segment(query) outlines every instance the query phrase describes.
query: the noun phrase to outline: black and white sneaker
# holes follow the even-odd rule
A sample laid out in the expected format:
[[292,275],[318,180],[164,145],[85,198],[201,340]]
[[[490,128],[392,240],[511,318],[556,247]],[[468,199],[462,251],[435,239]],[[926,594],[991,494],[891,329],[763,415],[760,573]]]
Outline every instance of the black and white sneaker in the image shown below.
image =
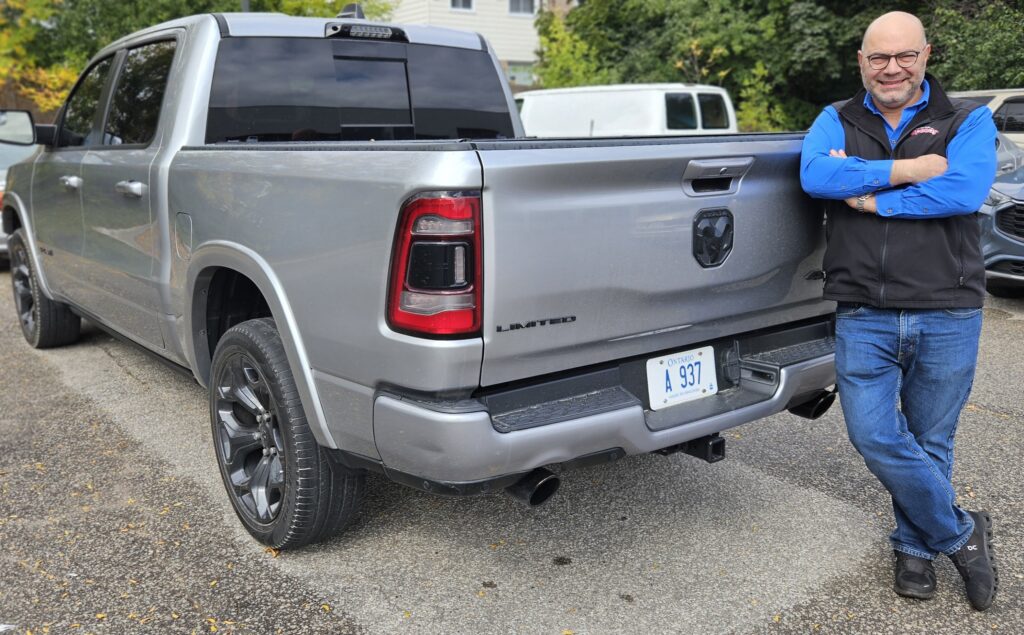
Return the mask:
[[931,599],[935,595],[936,589],[936,576],[932,561],[927,559],[918,557],[901,552],[895,551],[896,560],[895,571],[894,591],[901,596],[925,600]]
[[988,512],[978,511],[969,512],[974,519],[975,526],[971,536],[961,549],[949,556],[964,580],[969,601],[975,610],[984,611],[992,605],[998,588],[998,575],[993,552],[992,537],[992,521]]

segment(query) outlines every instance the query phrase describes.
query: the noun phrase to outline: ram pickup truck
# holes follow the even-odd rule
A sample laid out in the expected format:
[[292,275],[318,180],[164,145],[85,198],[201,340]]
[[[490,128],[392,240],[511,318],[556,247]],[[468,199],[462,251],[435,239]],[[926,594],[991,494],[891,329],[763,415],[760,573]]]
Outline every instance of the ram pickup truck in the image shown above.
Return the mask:
[[425,27],[259,14],[215,14],[170,21],[118,40],[92,58],[54,123],[7,142],[41,145],[31,158],[10,168],[2,222],[10,237],[14,296],[24,336],[36,348],[66,344],[78,338],[82,317],[181,367],[208,389],[214,449],[229,500],[254,538],[280,549],[317,541],[346,526],[358,511],[369,469],[428,492],[459,496],[507,491],[526,503],[539,504],[554,492],[567,469],[641,453],[685,451],[714,461],[725,455],[722,431],[790,408],[813,417],[833,399],[833,305],[822,300],[823,211],[798,185],[799,134],[571,140],[526,138],[493,49],[477,34]]

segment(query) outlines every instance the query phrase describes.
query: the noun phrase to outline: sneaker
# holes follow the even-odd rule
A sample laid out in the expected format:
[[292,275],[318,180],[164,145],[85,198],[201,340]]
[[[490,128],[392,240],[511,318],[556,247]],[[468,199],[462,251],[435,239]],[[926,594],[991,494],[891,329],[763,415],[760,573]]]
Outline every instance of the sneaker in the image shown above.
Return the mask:
[[998,576],[995,564],[992,543],[992,522],[988,513],[981,511],[969,512],[975,522],[975,527],[968,541],[956,553],[949,555],[964,581],[969,601],[975,610],[983,611],[989,608],[993,602],[998,588]]
[[934,596],[936,589],[936,575],[931,560],[910,555],[899,551],[895,551],[896,560],[894,590],[898,594],[905,597],[926,600],[930,599]]

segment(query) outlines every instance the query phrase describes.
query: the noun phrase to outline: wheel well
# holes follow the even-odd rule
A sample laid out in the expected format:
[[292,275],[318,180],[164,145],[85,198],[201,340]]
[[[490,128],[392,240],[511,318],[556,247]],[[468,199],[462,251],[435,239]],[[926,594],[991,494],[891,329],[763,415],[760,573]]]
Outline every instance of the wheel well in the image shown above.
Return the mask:
[[14,209],[10,207],[3,208],[2,219],[2,227],[5,234],[11,234],[22,226],[19,216]]
[[207,291],[205,330],[209,356],[211,360],[217,344],[225,332],[237,324],[252,319],[272,316],[268,303],[256,285],[245,275],[229,269],[219,269],[212,275]]

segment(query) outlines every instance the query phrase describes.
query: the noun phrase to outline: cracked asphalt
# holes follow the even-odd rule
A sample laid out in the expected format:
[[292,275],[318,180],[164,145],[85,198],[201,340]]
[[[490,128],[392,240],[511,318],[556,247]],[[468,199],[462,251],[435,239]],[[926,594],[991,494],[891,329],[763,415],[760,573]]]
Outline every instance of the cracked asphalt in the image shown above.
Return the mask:
[[710,466],[688,456],[642,456],[564,474],[562,490],[546,505],[529,511],[503,496],[456,500],[433,497],[372,477],[363,515],[351,530],[318,546],[279,554],[266,551],[242,530],[226,499],[213,457],[204,389],[146,355],[90,327],[74,346],[38,352],[24,343],[11,306],[9,274],[1,273],[0,286],[0,632],[29,633],[595,633],[1024,633],[1024,471],[1019,468],[1024,439],[1024,301],[988,298],[977,382],[960,424],[954,481],[964,506],[993,512],[1002,583],[994,608],[982,614],[970,609],[951,563],[938,559],[939,593],[928,603],[904,599],[891,592],[892,558],[886,539],[892,520],[888,499],[849,444],[838,407],[814,422],[784,414],[727,432],[727,460]]

